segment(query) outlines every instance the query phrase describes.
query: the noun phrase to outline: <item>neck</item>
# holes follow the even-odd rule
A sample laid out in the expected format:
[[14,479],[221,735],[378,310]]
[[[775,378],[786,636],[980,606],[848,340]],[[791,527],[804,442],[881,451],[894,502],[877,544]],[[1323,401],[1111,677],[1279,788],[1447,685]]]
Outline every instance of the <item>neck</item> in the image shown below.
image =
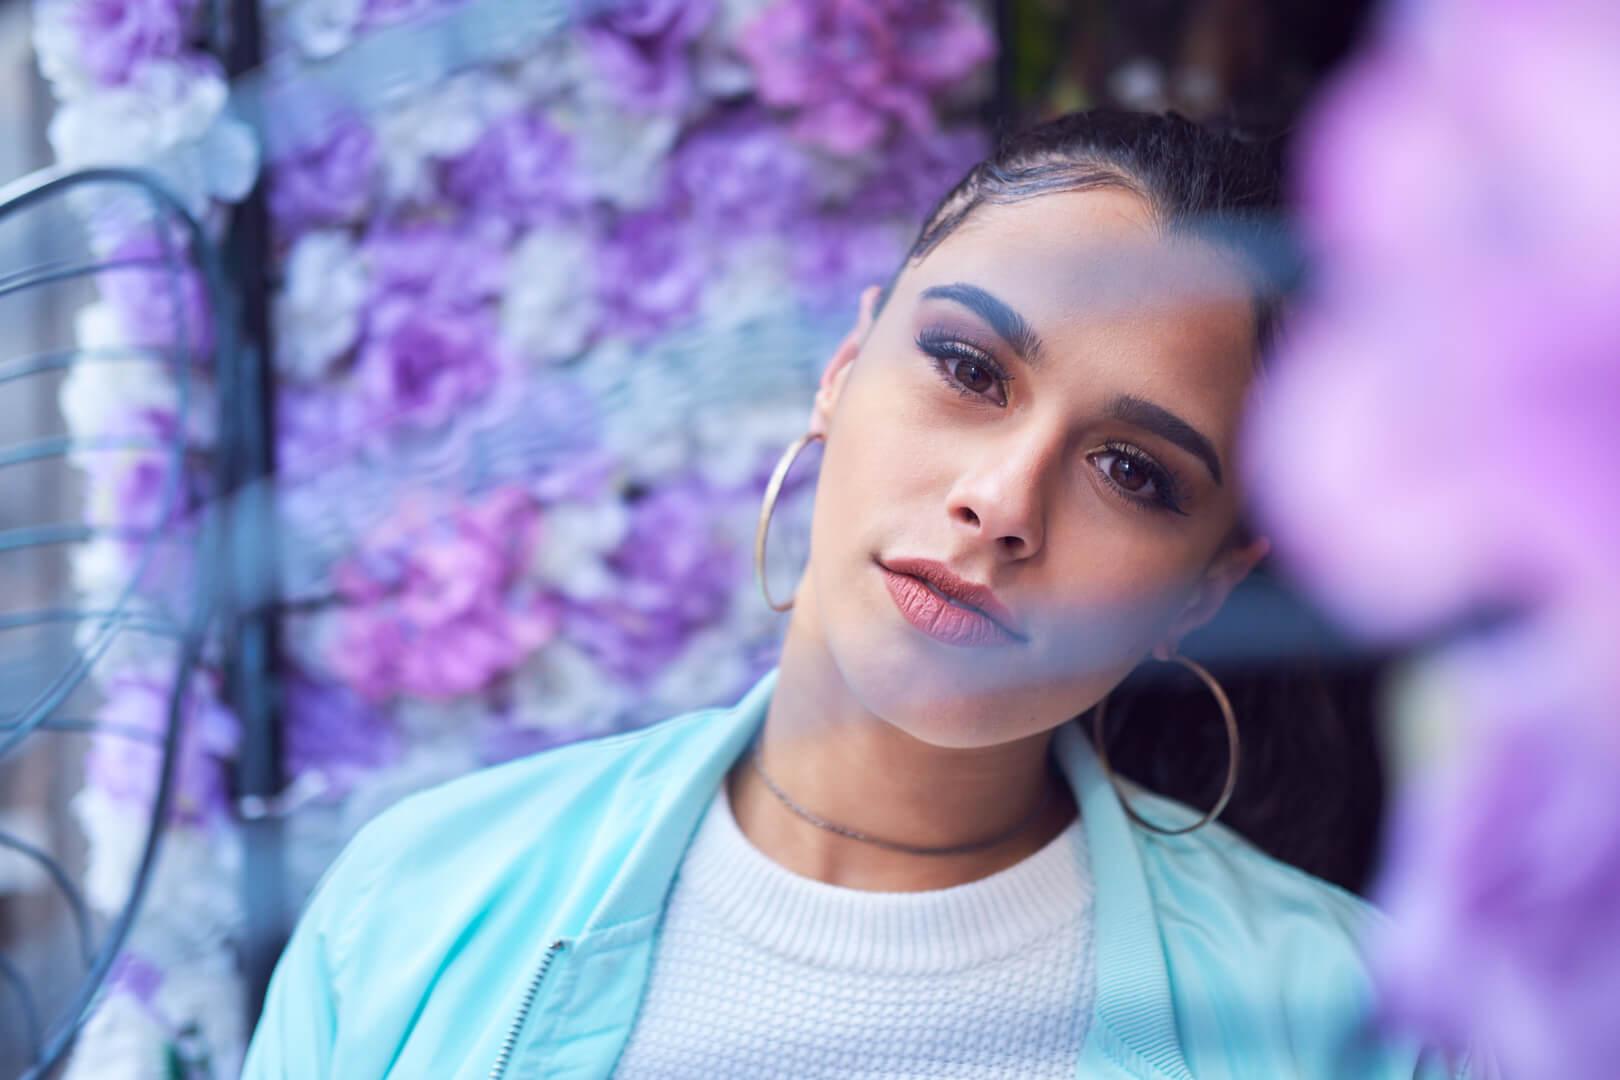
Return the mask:
[[[800,806],[825,821],[894,843],[931,848],[959,847],[1013,832],[1006,840],[981,850],[950,855],[921,855],[898,852],[816,826],[782,804],[743,758],[731,772],[728,789],[739,828],[763,854],[802,876],[845,887],[877,891],[912,891],[943,888],[989,876],[1036,852],[1072,820],[1076,809],[1067,786],[1047,762],[1051,732],[1004,744],[968,749],[941,747],[922,742],[870,712],[854,697],[827,651],[806,590],[801,590],[783,649],[776,686],[760,737],[760,759],[774,782]],[[1055,785],[1038,820],[1018,830],[1047,793]]]

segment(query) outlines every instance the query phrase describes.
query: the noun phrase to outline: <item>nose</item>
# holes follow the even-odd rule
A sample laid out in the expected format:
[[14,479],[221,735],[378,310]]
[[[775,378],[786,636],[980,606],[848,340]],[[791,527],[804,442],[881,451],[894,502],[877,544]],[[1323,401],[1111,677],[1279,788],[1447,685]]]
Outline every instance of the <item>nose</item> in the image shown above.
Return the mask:
[[975,542],[994,544],[999,557],[1015,560],[1030,558],[1043,547],[1046,522],[1046,489],[1061,460],[1061,440],[1030,430],[1012,438],[998,439],[994,443],[969,448],[972,455],[951,490],[947,507],[955,527],[968,533]]

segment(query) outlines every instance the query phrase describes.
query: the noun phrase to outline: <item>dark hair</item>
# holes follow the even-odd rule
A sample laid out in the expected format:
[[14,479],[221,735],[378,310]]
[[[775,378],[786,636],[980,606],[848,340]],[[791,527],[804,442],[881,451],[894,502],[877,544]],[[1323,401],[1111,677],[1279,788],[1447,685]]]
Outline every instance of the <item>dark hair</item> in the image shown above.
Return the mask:
[[[1284,284],[1281,232],[1278,225],[1281,202],[1279,158],[1273,143],[1246,139],[1201,125],[1175,113],[1153,114],[1114,109],[1095,109],[1065,114],[1005,137],[991,155],[973,167],[935,206],[926,217],[900,271],[924,257],[982,205],[1015,203],[1045,194],[1111,188],[1127,190],[1143,197],[1167,232],[1196,234],[1240,257],[1240,265],[1248,269],[1256,311],[1256,342],[1262,356],[1271,339],[1278,296]],[[892,278],[877,303],[880,311],[895,283]]]
[[[1372,668],[1360,661],[1329,666],[1320,654],[1297,646],[1301,636],[1324,640],[1318,623],[1262,567],[1209,626],[1189,637],[1183,651],[1206,664],[1225,686],[1237,712],[1243,745],[1238,787],[1222,820],[1274,855],[1354,890],[1364,886],[1374,854],[1382,796],[1382,779],[1372,737]],[[1281,155],[1275,143],[1208,127],[1178,115],[1098,109],[1067,114],[1008,136],[943,197],[926,218],[899,272],[924,257],[984,204],[1009,204],[1049,193],[1118,188],[1141,195],[1167,233],[1193,233],[1234,253],[1249,271],[1256,316],[1257,361],[1269,347],[1281,299],[1299,277],[1281,225]],[[1155,790],[1203,809],[1214,803],[1224,780],[1228,749],[1219,713],[1200,682],[1171,665],[1146,664],[1110,695],[1107,737],[1115,769]],[[1293,642],[1287,655],[1259,656],[1251,645],[1253,619],[1234,610],[1256,594],[1270,594],[1269,623],[1300,619],[1308,633],[1272,632],[1266,640]],[[1247,542],[1241,523],[1226,543]],[[879,310],[893,288],[893,279],[880,298]]]

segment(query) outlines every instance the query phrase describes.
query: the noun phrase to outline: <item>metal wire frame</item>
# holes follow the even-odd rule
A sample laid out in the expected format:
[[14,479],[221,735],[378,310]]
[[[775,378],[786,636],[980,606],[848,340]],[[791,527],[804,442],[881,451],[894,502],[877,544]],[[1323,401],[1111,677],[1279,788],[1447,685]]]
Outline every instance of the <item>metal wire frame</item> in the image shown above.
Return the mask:
[[[32,1061],[19,1080],[42,1080],[66,1055],[92,1007],[140,909],[155,864],[172,800],[186,695],[215,614],[230,516],[214,508],[197,514],[195,588],[185,617],[174,619],[131,608],[136,590],[165,536],[159,531],[76,524],[27,526],[0,533],[0,554],[30,547],[74,543],[105,536],[143,542],[132,573],[108,606],[94,610],[56,607],[0,614],[0,631],[62,622],[90,626],[69,664],[19,709],[0,715],[0,758],[37,732],[81,732],[153,742],[162,747],[159,774],[143,847],[127,899],[96,943],[89,908],[70,877],[47,853],[17,838],[0,834],[0,844],[39,864],[70,909],[85,973],[64,1008],[46,1018],[17,965],[0,955],[0,974],[21,1014]],[[126,168],[95,168],[69,172],[51,169],[0,189],[0,221],[64,198],[81,198],[98,185],[145,198],[160,246],[157,257],[59,261],[0,275],[0,297],[74,279],[134,268],[166,272],[175,343],[169,348],[57,350],[0,365],[0,385],[89,362],[156,359],[167,364],[176,383],[180,416],[189,416],[195,404],[190,370],[199,358],[187,320],[182,271],[187,268],[200,278],[212,331],[211,352],[222,401],[235,377],[234,306],[221,259],[200,224],[154,175]],[[100,724],[92,720],[58,715],[61,706],[123,631],[156,634],[174,640],[178,653],[164,729],[156,733]],[[181,498],[185,464],[184,435],[177,435],[172,444],[154,440],[48,438],[0,450],[0,468],[90,449],[135,448],[167,451],[170,455],[159,495],[159,521],[169,521]],[[229,477],[232,463],[216,454],[213,466],[217,476]]]

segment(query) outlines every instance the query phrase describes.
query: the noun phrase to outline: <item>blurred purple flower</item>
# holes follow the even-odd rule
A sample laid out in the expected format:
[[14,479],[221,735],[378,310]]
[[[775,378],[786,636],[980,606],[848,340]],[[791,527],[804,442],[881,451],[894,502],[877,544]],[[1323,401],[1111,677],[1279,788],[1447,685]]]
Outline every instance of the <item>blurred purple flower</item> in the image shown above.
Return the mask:
[[366,239],[365,248],[372,267],[373,298],[366,313],[364,334],[352,373],[365,407],[367,427],[404,423],[421,428],[440,427],[462,407],[489,394],[504,368],[492,302],[498,296],[504,274],[504,249],[478,229],[458,230],[436,225],[380,229]]
[[[131,812],[147,812],[155,799],[162,758],[162,740],[168,730],[170,683],[131,673],[118,676],[104,689],[105,701],[96,712],[96,724],[113,729],[93,736],[86,758],[86,783],[131,806]],[[188,823],[216,822],[228,813],[227,763],[235,757],[241,734],[239,720],[217,700],[214,693],[200,677],[188,696],[182,719],[170,814],[172,820]]]
[[613,6],[608,12],[585,23],[581,29],[581,42],[603,81],[622,103],[641,111],[683,112],[695,94],[689,47],[714,16],[714,0],[631,0]]
[[404,224],[386,223],[369,232],[362,244],[370,265],[374,289],[380,298],[402,295],[438,306],[470,309],[499,300],[505,286],[506,247],[510,240],[511,227],[497,219],[481,218],[458,227],[433,222]]
[[840,214],[807,215],[789,227],[794,279],[805,292],[805,298],[812,306],[853,309],[860,291],[868,285],[887,283],[905,254],[910,225],[890,219],[863,219]]
[[702,286],[710,274],[711,236],[695,227],[693,222],[662,208],[624,214],[606,239],[600,252],[596,276],[601,285],[600,301],[606,327],[633,339],[644,340],[681,324],[693,314]]
[[690,478],[652,491],[634,503],[629,534],[606,561],[619,580],[612,594],[604,600],[570,606],[564,633],[612,675],[642,687],[680,653],[693,632],[722,618],[739,573],[734,552],[716,529],[718,495],[699,479]]
[[571,169],[572,141],[539,113],[519,112],[495,124],[465,153],[443,164],[441,186],[449,199],[473,211],[527,224],[567,209],[575,201]]
[[295,675],[286,680],[282,717],[286,774],[292,777],[313,769],[325,775],[329,797],[344,797],[360,779],[395,760],[401,751],[401,735],[386,713],[348,688]]
[[988,138],[977,128],[959,128],[953,130],[916,134],[904,132],[886,152],[874,159],[875,168],[848,200],[848,212],[855,216],[876,217],[890,215],[917,222],[989,151]]
[[1468,718],[1457,758],[1405,793],[1393,816],[1388,853],[1375,896],[1395,916],[1375,943],[1383,1012],[1394,1026],[1421,1031],[1447,1046],[1483,1048],[1497,1057],[1503,1076],[1601,1077],[1609,1075],[1620,1050],[1620,1032],[1608,1020],[1620,988],[1620,800],[1614,787],[1620,759],[1620,592],[1592,596],[1582,612],[1550,612],[1498,637],[1455,648],[1432,666],[1454,693],[1446,708]]
[[806,153],[758,111],[750,110],[720,117],[692,130],[676,149],[671,166],[671,180],[676,200],[704,227],[713,230],[717,237],[782,228],[810,210],[812,161]]
[[116,315],[130,346],[157,348],[191,347],[197,360],[208,362],[215,342],[212,321],[203,280],[192,265],[184,241],[176,236],[166,252],[158,236],[148,230],[135,233],[114,246],[104,261],[108,263],[128,262],[133,265],[99,270],[96,279],[99,290]]
[[138,67],[148,60],[176,57],[185,44],[187,29],[196,11],[196,0],[75,0],[71,17],[80,36],[80,60],[91,76],[103,85],[119,85],[127,82]]
[[352,222],[364,216],[373,192],[378,149],[375,135],[369,126],[352,118],[335,125],[322,139],[273,162],[269,187],[272,216],[278,228],[293,236],[311,227]]
[[955,0],[779,0],[743,29],[737,45],[754,70],[759,98],[770,105],[793,110],[792,133],[805,141],[839,155],[854,155],[874,149],[896,125],[919,135],[935,130],[932,97],[990,60],[996,52],[993,37],[966,5]]
[[1497,1050],[1505,1075],[1597,1077],[1611,1073],[1620,1043],[1597,1013],[1620,992],[1620,799],[1620,689],[1611,673],[1620,670],[1620,486],[1606,481],[1620,457],[1620,203],[1611,196],[1620,147],[1593,134],[1620,121],[1620,10],[1593,0],[1558,0],[1536,5],[1441,0],[1392,8],[1374,50],[1352,66],[1317,112],[1300,169],[1307,235],[1322,263],[1313,300],[1286,335],[1280,364],[1259,395],[1245,450],[1248,486],[1281,556],[1316,597],[1354,628],[1381,639],[1443,630],[1477,614],[1509,615],[1506,627],[1432,655],[1469,727],[1458,759],[1408,794],[1392,821],[1392,855],[1379,891],[1395,923],[1380,945],[1389,1019],[1451,1044],[1482,1041]]
[[427,430],[444,425],[464,406],[487,395],[497,381],[500,368],[495,327],[487,314],[417,306],[409,298],[393,298],[373,308],[368,336],[357,357],[354,378],[367,407],[368,426],[406,424]]
[[438,700],[476,691],[511,669],[555,634],[560,616],[556,600],[521,578],[541,524],[538,507],[520,487],[499,488],[475,504],[458,504],[445,513],[420,501],[411,501],[364,542],[363,549],[336,569],[338,588],[348,605],[342,613],[333,666],[355,689],[372,701],[383,701],[400,692]]
[[107,976],[107,984],[111,989],[131,995],[144,1006],[151,1008],[164,980],[163,972],[145,956],[127,947],[120,950]]

